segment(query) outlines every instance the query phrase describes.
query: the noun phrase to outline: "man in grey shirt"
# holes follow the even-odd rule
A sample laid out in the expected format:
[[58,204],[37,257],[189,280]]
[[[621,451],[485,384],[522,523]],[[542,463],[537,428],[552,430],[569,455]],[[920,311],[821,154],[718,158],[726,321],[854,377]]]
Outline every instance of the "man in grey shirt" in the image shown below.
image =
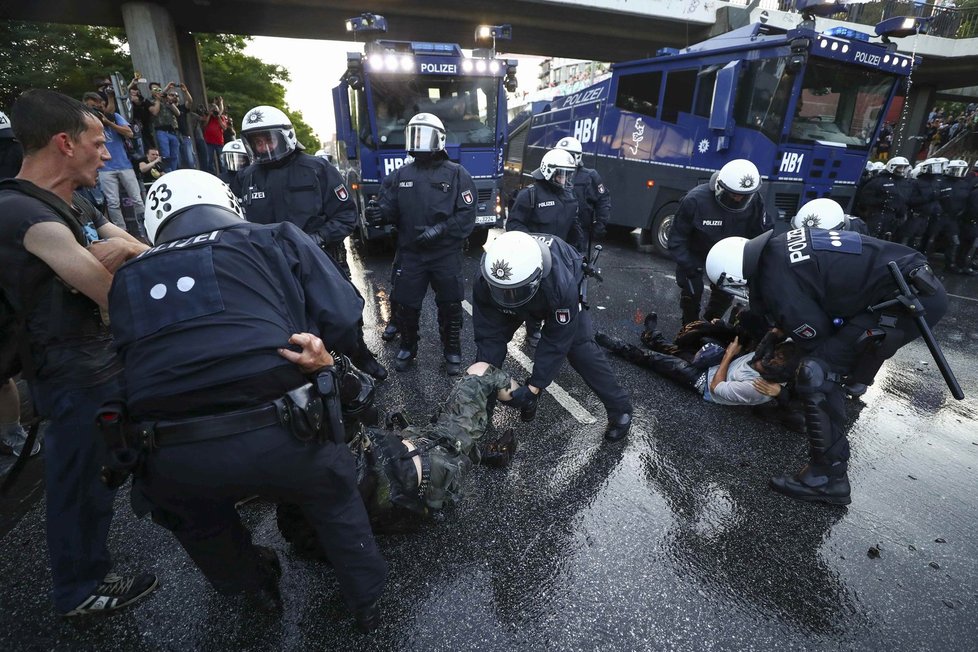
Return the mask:
[[784,384],[791,379],[800,359],[800,352],[794,343],[789,340],[777,344],[761,355],[752,352],[742,355],[742,347],[736,337],[727,347],[719,364],[703,369],[679,357],[653,351],[645,350],[600,332],[594,337],[598,344],[615,354],[641,366],[649,368],[657,373],[697,392],[707,401],[725,405],[757,405],[768,402],[779,395]]

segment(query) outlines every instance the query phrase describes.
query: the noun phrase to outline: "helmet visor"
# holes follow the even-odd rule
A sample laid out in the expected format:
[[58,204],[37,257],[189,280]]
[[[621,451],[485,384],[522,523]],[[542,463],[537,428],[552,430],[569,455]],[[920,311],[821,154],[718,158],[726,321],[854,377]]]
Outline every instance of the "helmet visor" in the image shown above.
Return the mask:
[[222,158],[226,169],[230,171],[238,171],[248,166],[248,159],[246,155],[240,153],[230,152],[222,152]]
[[252,131],[243,134],[242,139],[249,154],[256,163],[267,163],[282,159],[291,152],[291,148],[282,130],[278,128]]
[[967,167],[952,166],[948,166],[945,173],[946,175],[959,178],[963,178],[967,171]]
[[569,189],[573,189],[573,182],[576,170],[567,168],[557,168],[553,174],[551,180],[554,184]]
[[909,165],[898,165],[900,164],[891,166],[890,173],[896,176],[901,177],[906,177],[908,173]]
[[716,201],[725,209],[735,212],[740,212],[746,210],[753,200],[753,193],[749,194],[742,194],[730,192],[718,184],[716,190]]
[[429,125],[421,124],[408,125],[405,129],[405,137],[408,151],[415,152],[433,152],[441,150],[444,136],[443,132]]
[[540,284],[540,277],[538,274],[535,279],[517,287],[505,287],[497,286],[490,282],[489,287],[491,297],[496,304],[504,308],[515,308],[523,305],[530,301],[536,293]]

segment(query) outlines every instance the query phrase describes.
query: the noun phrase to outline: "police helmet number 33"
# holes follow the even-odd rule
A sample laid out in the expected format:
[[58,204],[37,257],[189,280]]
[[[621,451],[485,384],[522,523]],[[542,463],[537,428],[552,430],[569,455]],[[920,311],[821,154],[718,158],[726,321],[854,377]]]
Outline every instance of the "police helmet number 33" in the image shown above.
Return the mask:
[[162,212],[170,212],[171,206],[167,203],[172,197],[172,192],[165,183],[160,185],[150,193],[147,198],[147,202],[151,211],[158,211],[162,202]]

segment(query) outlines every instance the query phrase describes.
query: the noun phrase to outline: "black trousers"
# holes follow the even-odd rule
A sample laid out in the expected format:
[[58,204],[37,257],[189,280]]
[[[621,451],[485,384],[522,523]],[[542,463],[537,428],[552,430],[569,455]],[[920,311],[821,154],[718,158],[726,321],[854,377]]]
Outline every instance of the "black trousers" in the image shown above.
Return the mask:
[[145,475],[134,486],[153,504],[153,520],[171,531],[217,591],[227,594],[258,589],[267,578],[262,562],[251,542],[251,533],[244,527],[234,506],[239,499],[255,494],[277,501],[299,504],[316,531],[321,544],[332,563],[344,597],[352,610],[369,605],[382,594],[388,568],[376,545],[356,482],[355,461],[347,448],[330,443],[300,442],[281,426],[275,425],[228,437],[155,449],[148,458]]
[[429,285],[434,290],[437,303],[461,302],[464,297],[464,282],[462,272],[462,251],[453,252],[443,257],[432,260],[426,260],[418,253],[402,249],[397,254],[398,266],[395,273],[391,300],[420,312]]

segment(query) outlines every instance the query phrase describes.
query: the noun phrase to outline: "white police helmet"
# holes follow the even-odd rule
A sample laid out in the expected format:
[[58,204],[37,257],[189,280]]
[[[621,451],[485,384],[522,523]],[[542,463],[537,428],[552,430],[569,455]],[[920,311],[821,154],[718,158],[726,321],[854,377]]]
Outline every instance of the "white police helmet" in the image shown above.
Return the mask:
[[874,163],[871,161],[867,160],[864,167],[864,171],[868,173],[872,172],[874,168]]
[[574,157],[575,164],[579,167],[582,163],[582,146],[579,140],[573,137],[568,136],[559,140],[554,149],[558,149],[566,151]]
[[969,167],[967,161],[959,159],[951,160],[945,167],[945,175],[952,177],[962,178],[966,176]]
[[283,159],[297,149],[305,149],[298,143],[295,131],[290,119],[283,111],[271,106],[257,106],[248,111],[242,120],[241,136],[247,151],[252,160],[258,163],[269,163]]
[[480,265],[481,272],[488,285],[493,302],[504,308],[515,308],[529,302],[538,290],[542,278],[549,273],[551,265],[551,257],[549,246],[540,239],[524,232],[511,231],[502,234],[487,246]]
[[539,170],[542,177],[546,180],[556,185],[569,189],[573,189],[573,179],[577,166],[573,156],[570,152],[563,149],[552,149],[543,156]]
[[922,174],[925,175],[938,175],[943,174],[945,164],[948,159],[938,158],[929,158],[924,161],[919,168],[918,175]]
[[712,283],[727,293],[746,298],[747,294],[747,280],[744,273],[744,258],[745,248],[749,240],[738,236],[725,238],[716,243],[710,250],[707,256],[705,267],[706,272]]
[[739,212],[747,209],[760,187],[761,179],[758,169],[751,161],[744,159],[735,159],[725,164],[719,171],[716,182],[715,195],[717,202],[724,208],[735,212]]
[[408,152],[436,152],[444,150],[446,142],[446,131],[441,119],[430,113],[419,113],[412,117],[405,128],[405,138]]
[[227,170],[232,171],[237,171],[249,165],[250,161],[248,153],[242,140],[238,139],[230,141],[223,146],[222,151],[222,158]]
[[886,165],[886,171],[895,176],[907,178],[910,168],[910,162],[904,157],[899,156],[889,159]]
[[0,111],[0,138],[13,138],[12,124],[8,116],[4,112]]
[[808,228],[813,228],[829,230],[847,230],[849,221],[842,207],[835,201],[829,198],[818,198],[808,202],[799,209],[797,214],[792,218],[791,223],[793,229]]
[[871,171],[873,175],[877,175],[882,172],[885,168],[885,163],[878,161],[871,163],[873,167]]
[[237,199],[227,184],[208,172],[189,169],[182,169],[165,174],[153,183],[146,196],[144,223],[149,241],[155,245],[161,230],[172,218],[196,207],[219,208],[223,214],[243,220],[244,216]]

